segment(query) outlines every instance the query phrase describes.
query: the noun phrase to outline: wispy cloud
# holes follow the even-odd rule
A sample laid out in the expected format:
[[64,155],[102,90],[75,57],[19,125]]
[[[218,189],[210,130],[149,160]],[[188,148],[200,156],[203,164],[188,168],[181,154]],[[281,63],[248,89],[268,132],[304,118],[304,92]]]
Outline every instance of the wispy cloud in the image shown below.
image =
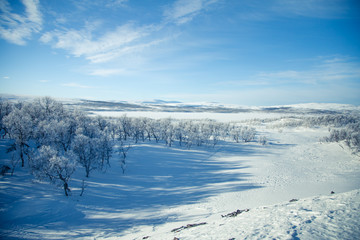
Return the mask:
[[129,0],[95,0],[97,1],[91,0],[83,0],[79,1],[77,0],[73,0],[73,3],[79,8],[85,10],[91,7],[103,8],[104,7],[111,8],[124,7],[128,1]]
[[290,69],[286,69],[279,71],[263,71],[253,75],[245,79],[240,79],[233,81],[222,81],[214,84],[221,87],[230,86],[231,87],[254,86],[261,87],[297,84],[313,85],[340,84],[347,82],[357,82],[360,78],[360,62],[355,59],[338,56],[330,56],[328,57],[318,57],[314,59],[310,59],[306,60],[310,65],[308,69],[298,70]]
[[111,51],[101,52],[97,54],[91,55],[93,56],[88,56],[87,59],[94,63],[100,63],[109,61],[127,54],[135,53],[139,53],[143,51],[143,50],[152,46],[157,45],[165,41],[169,38],[165,38],[146,41],[143,43],[130,44],[126,46],[117,48]]
[[68,87],[77,88],[88,89],[93,88],[95,87],[80,84],[78,83],[72,82],[70,83],[65,83],[60,86]]
[[240,11],[238,14],[238,17],[244,20],[257,21],[268,21],[275,18],[282,17],[292,18],[301,17],[312,18],[331,19],[335,19],[345,17],[347,13],[351,10],[351,5],[350,1],[336,0],[301,0],[303,1],[295,0],[267,0],[265,1],[246,1],[240,4],[244,6],[244,11]]
[[4,0],[0,2],[0,8],[1,12],[0,21],[0,37],[12,43],[20,45],[26,45],[26,40],[30,39],[33,33],[37,33],[41,31],[43,22],[41,13],[39,9],[39,0],[22,0],[22,2],[25,7],[25,14],[20,14],[14,13],[8,1]]
[[291,15],[307,17],[318,18],[336,18],[343,15],[348,9],[346,1],[340,0],[305,0],[301,1],[295,0],[275,0],[273,6],[272,4],[271,10],[277,13],[290,16]]
[[177,0],[164,11],[164,16],[167,21],[176,23],[177,24],[182,24],[186,23],[190,21],[204,10],[210,5],[218,1],[219,0]]
[[105,34],[96,38],[94,33],[95,26],[90,25],[81,30],[67,29],[62,31],[58,30],[46,33],[39,39],[44,43],[52,44],[52,47],[66,50],[73,55],[78,57],[82,56],[94,63],[106,62],[119,56],[125,54],[144,48],[158,42],[139,43],[139,40],[150,34],[154,29],[152,26],[136,27],[131,24],[126,24],[122,26],[118,26],[115,30],[106,32]]
[[89,75],[96,76],[100,76],[105,77],[109,76],[125,74],[126,72],[126,70],[124,69],[95,69],[90,72]]
[[[168,5],[161,20],[157,23],[140,26],[136,25],[135,22],[130,22],[103,33],[101,29],[103,23],[99,22],[86,23],[85,27],[78,29],[66,27],[62,27],[45,33],[41,36],[40,41],[46,44],[50,44],[53,48],[65,50],[75,57],[83,57],[93,63],[105,63],[133,53],[141,53],[146,49],[162,43],[174,37],[167,34],[165,28],[171,23],[182,24],[191,20],[197,15],[208,8],[212,4],[220,0],[176,0],[172,5]],[[91,75],[105,76],[114,75],[114,72],[95,72]],[[112,0],[109,4],[123,5],[127,2],[124,0]]]
[[272,84],[277,83],[277,84],[290,83],[318,84],[329,83],[336,83],[340,81],[352,81],[360,79],[360,63],[356,61],[351,60],[345,57],[322,57],[319,62],[318,62],[309,69],[307,70],[288,70],[273,72],[264,72],[260,73],[256,76],[254,80],[263,82],[268,84]]

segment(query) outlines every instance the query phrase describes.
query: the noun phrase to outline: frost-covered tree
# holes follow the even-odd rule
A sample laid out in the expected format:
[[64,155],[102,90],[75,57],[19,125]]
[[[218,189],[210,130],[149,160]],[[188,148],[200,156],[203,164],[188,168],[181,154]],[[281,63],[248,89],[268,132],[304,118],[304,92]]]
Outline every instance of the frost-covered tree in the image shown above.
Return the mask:
[[153,121],[150,120],[152,119],[146,118],[142,118],[141,121],[143,122],[144,130],[144,137],[149,141],[151,141],[152,133],[151,123],[152,125]]
[[29,141],[32,135],[33,126],[33,122],[30,116],[24,110],[24,108],[19,109],[15,108],[12,112],[3,119],[3,123],[9,133],[10,137],[15,140],[11,147],[7,150],[10,152],[15,150],[18,154],[19,159],[20,157],[22,167],[24,167],[25,160],[25,156],[29,157],[28,152],[29,154]]
[[96,169],[100,166],[100,163],[98,151],[99,142],[97,138],[95,138],[89,137],[79,132],[76,135],[72,143],[72,149],[74,153],[76,156],[78,163],[85,169],[86,177],[89,177],[90,172]]
[[50,146],[41,146],[38,151],[37,155],[34,159],[32,163],[32,169],[33,173],[37,178],[42,179],[48,179],[52,183],[61,184],[64,190],[65,195],[68,196],[71,191],[68,184],[71,176],[75,170],[75,162],[73,161],[74,157],[71,152],[67,152],[64,154],[62,154],[58,151]]
[[160,120],[153,120],[152,120],[150,125],[149,123],[149,129],[151,133],[151,135],[155,140],[158,143],[161,139],[161,124]]
[[140,118],[132,118],[131,121],[131,134],[133,137],[133,139],[135,142],[136,143],[141,139],[143,142],[145,137],[144,132],[144,127],[143,123]]
[[212,120],[210,120],[208,124],[209,130],[209,144],[213,146],[214,147],[218,142],[223,134],[222,133],[222,127],[226,127],[224,126],[226,125],[220,124]]
[[120,117],[119,122],[121,129],[122,134],[119,136],[126,141],[129,136],[130,138],[132,126],[131,125],[131,119],[129,118],[125,115],[124,115]]
[[101,131],[104,131],[107,127],[108,129],[109,123],[104,117],[98,116],[94,118],[94,120],[96,124]]
[[97,135],[98,149],[97,155],[98,154],[101,161],[100,162],[100,167],[102,168],[106,165],[110,166],[110,161],[109,161],[112,155],[113,151],[113,147],[114,145],[109,133],[106,126],[106,129],[105,127],[104,131],[100,131],[98,137]]
[[6,116],[10,114],[14,107],[13,104],[7,101],[2,101],[2,99],[0,99],[0,132],[1,138],[4,138],[8,133],[8,131],[3,122],[3,120]]
[[178,141],[180,146],[182,146],[185,139],[185,121],[179,121],[175,124],[174,129],[174,133],[175,137]]
[[131,145],[129,144],[126,145],[123,141],[120,141],[120,144],[118,146],[118,151],[120,155],[120,163],[122,170],[123,174],[125,173],[126,167],[127,166],[126,163],[127,154],[131,147]]
[[50,145],[61,151],[66,151],[70,149],[71,143],[75,135],[76,128],[76,124],[71,117],[60,121],[55,119],[47,121],[41,121],[38,125],[34,132],[33,137],[36,143],[37,147],[44,145]]
[[166,145],[170,147],[171,147],[174,140],[174,130],[171,118],[165,118],[167,119],[162,119],[160,120],[161,130],[161,139],[164,140]]

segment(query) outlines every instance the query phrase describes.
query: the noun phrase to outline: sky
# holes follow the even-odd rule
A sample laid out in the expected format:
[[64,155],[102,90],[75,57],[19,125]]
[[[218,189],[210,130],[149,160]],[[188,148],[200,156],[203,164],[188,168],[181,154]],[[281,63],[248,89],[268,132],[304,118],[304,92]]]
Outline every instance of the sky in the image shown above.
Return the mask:
[[158,99],[187,102],[214,102],[243,105],[279,105],[316,102],[323,103],[343,103],[360,105],[360,2],[356,0],[81,0],[0,0],[0,93],[61,98],[82,98],[98,100],[134,101]]

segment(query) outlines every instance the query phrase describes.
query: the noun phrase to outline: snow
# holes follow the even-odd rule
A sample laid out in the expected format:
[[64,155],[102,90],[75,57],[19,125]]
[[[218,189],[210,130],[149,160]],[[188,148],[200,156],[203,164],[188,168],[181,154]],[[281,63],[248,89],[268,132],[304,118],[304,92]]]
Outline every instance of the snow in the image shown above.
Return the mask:
[[[360,190],[355,190],[346,193],[308,198],[284,202],[275,205],[263,206],[247,210],[234,217],[223,217],[218,214],[202,220],[206,220],[205,224],[175,232],[169,231],[175,226],[182,226],[182,223],[164,225],[155,229],[148,228],[149,234],[149,239],[175,239],[173,238],[186,239],[356,239],[360,234]],[[129,239],[140,239],[137,233],[128,235]]]
[[[319,139],[329,134],[328,129],[324,127],[310,128],[273,128],[280,119],[271,124],[259,123],[255,126],[259,132],[270,140],[264,147],[255,142],[243,143],[221,142],[213,148],[199,147],[188,149],[177,146],[169,147],[151,142],[140,143],[132,148],[128,154],[126,172],[122,174],[120,160],[115,156],[106,172],[91,172],[90,177],[85,179],[83,168],[77,171],[69,184],[73,195],[66,198],[58,187],[37,181],[29,174],[27,169],[17,168],[13,175],[0,176],[0,239],[144,239],[175,239],[258,239],[356,239],[360,234],[360,159],[345,147],[336,143],[320,143]],[[172,118],[202,119],[211,118],[221,121],[239,121],[257,118],[268,119],[279,118],[285,114],[273,113],[215,113],[171,113]],[[156,118],[168,117],[169,113],[149,112],[128,112],[128,116],[146,116]],[[5,152],[8,140],[0,140],[0,155],[2,163],[9,163],[11,159]],[[250,209],[234,217],[221,217],[238,209]],[[206,223],[176,232],[170,231],[183,225]],[[86,185],[84,195],[80,198],[81,186],[83,179]],[[292,198],[299,201],[289,202]]]
[[222,122],[234,122],[255,119],[268,119],[279,118],[283,116],[290,116],[290,114],[270,113],[259,112],[233,113],[215,113],[217,112],[212,113],[194,112],[165,112],[143,111],[126,111],[122,112],[108,111],[101,112],[93,111],[91,113],[105,117],[120,117],[125,115],[128,117],[145,117],[155,119],[161,119],[165,118],[180,119],[199,120],[204,119],[211,119]]

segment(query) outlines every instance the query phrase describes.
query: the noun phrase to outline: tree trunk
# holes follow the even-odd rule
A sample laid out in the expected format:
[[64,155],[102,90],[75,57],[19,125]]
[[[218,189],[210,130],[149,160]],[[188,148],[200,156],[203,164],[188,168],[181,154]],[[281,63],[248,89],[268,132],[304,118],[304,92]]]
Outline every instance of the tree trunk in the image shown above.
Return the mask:
[[21,146],[20,152],[20,156],[22,164],[22,167],[24,167],[24,158],[23,154],[24,156],[23,151],[23,146]]
[[65,196],[69,197],[67,196],[69,196],[69,192],[71,192],[71,191],[68,186],[67,182],[64,183],[64,188]]

